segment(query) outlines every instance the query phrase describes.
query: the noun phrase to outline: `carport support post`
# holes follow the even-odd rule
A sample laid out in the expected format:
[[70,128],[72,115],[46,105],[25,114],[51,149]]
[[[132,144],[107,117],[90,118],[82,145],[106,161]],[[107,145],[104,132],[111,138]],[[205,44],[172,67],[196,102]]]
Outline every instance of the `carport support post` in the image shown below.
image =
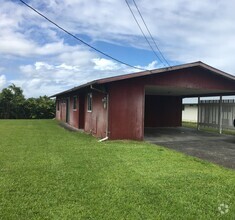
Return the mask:
[[197,115],[197,130],[200,130],[200,97],[198,97],[198,102]]
[[220,96],[219,103],[219,134],[222,134],[222,96]]

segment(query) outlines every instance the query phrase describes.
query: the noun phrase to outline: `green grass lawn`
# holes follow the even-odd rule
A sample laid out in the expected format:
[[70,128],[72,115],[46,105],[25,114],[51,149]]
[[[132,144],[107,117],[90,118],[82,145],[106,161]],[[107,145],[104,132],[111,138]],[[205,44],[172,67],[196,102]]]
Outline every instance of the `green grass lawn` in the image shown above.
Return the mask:
[[[223,168],[213,164],[160,147],[142,142],[124,141],[111,141],[100,143],[94,138],[85,134],[65,130],[52,120],[0,120],[0,219],[103,219],[185,219],[235,219],[235,171]],[[222,214],[218,211],[218,206],[223,203],[227,204],[229,208],[228,213]]]

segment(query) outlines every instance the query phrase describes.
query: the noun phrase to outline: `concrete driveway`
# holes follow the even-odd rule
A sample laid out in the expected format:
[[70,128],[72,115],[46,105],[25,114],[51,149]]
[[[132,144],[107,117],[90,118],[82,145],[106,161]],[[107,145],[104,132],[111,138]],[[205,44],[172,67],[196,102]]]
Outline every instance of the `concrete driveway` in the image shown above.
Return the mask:
[[189,155],[193,156],[210,161],[229,168],[235,169],[235,136],[229,135],[220,135],[215,133],[211,133],[200,131],[194,129],[188,128],[181,127],[177,128],[145,128],[145,141],[149,142],[179,151]]

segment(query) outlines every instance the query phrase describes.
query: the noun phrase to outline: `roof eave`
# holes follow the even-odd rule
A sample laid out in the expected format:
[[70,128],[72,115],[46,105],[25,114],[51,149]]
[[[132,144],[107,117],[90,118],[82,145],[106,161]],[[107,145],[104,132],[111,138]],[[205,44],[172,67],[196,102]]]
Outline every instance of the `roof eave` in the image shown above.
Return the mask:
[[98,84],[102,84],[114,82],[122,80],[125,80],[139,77],[146,76],[153,74],[160,73],[168,72],[178,70],[195,67],[200,67],[212,72],[223,77],[228,78],[235,81],[235,76],[232,75],[215,68],[204,63],[200,61],[199,61],[191,63],[185,64],[184,64],[171,67],[167,67],[153,70],[142,71],[140,72],[127,74],[118,76],[110,77],[102,79],[92,81],[87,83],[73,88],[60,93],[55,94],[49,97],[55,97],[69,93],[83,88],[88,87],[91,85]]

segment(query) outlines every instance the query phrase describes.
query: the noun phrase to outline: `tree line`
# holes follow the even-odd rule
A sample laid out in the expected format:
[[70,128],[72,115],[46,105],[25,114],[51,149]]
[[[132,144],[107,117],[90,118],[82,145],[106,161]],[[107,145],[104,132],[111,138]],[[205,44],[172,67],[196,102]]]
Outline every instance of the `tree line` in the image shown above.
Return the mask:
[[48,96],[41,96],[38,98],[30,98],[26,99],[21,88],[16,86],[13,84],[3,89],[0,93],[0,119],[45,119],[54,118],[55,116],[55,100],[50,99]]

